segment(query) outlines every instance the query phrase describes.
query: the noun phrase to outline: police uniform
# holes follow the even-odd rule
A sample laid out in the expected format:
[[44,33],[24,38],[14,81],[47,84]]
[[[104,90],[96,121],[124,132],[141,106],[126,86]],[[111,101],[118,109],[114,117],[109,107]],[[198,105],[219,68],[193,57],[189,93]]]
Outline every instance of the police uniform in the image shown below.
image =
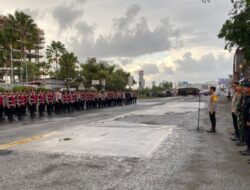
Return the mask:
[[39,92],[38,97],[38,103],[39,115],[42,116],[43,116],[44,112],[45,112],[45,108],[46,100],[45,93],[43,92]]
[[51,115],[53,111],[54,101],[54,95],[50,90],[46,95],[46,106],[47,114],[50,115]]
[[5,99],[5,95],[4,94],[0,94],[0,122],[3,121],[4,121],[4,113],[6,101]]
[[7,109],[7,114],[9,121],[13,121],[14,119],[13,117],[15,112],[16,102],[15,95],[11,93],[12,94],[9,94],[6,98],[6,102],[7,106],[6,111]]
[[212,125],[211,132],[215,132],[216,130],[216,117],[217,107],[218,97],[215,92],[211,94],[209,101],[209,105],[208,105],[210,120]]
[[35,116],[36,109],[38,100],[37,94],[34,92],[33,91],[30,95],[28,100],[29,104],[30,116],[33,117]]
[[22,116],[23,116],[23,112],[25,104],[24,96],[20,93],[18,95],[17,93],[16,100],[16,114],[19,120],[21,120]]

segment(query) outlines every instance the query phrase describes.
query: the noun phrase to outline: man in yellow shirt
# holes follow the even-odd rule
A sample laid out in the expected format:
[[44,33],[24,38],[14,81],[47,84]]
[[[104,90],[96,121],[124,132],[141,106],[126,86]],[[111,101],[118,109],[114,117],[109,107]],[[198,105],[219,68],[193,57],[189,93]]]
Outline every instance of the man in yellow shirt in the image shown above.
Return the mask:
[[216,131],[216,116],[217,108],[218,96],[216,94],[216,87],[212,86],[211,88],[210,86],[210,91],[211,95],[209,100],[209,104],[208,106],[210,119],[212,126],[211,130],[207,131],[213,133],[217,132]]

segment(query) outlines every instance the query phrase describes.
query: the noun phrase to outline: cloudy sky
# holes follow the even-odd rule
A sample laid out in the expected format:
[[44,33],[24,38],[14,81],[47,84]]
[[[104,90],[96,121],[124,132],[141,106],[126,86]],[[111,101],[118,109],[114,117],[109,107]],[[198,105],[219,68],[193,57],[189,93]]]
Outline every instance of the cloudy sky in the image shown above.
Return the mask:
[[53,40],[59,40],[63,42],[69,50],[75,52],[82,63],[88,57],[96,57],[101,60],[106,60],[130,72],[137,78],[139,69],[145,70],[146,85],[151,86],[152,81],[160,82],[164,80],[179,81],[202,82],[207,81],[216,80],[220,77],[227,77],[232,71],[233,54],[224,50],[224,44],[223,40],[216,38],[221,26],[228,17],[228,12],[231,8],[230,0],[215,0],[208,4],[202,4],[200,0],[83,0],[45,0],[41,1],[29,0],[0,0],[1,4],[0,9],[0,13],[6,15],[12,13],[16,10],[22,10],[33,17],[38,26],[46,31],[46,44],[48,44]]

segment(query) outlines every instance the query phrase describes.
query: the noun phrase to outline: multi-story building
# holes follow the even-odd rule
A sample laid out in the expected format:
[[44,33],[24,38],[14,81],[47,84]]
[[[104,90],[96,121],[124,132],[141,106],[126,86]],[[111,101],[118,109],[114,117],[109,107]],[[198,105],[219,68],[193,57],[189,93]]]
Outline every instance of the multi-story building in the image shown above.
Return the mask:
[[145,86],[144,72],[145,71],[141,70],[139,72],[139,89],[143,89]]

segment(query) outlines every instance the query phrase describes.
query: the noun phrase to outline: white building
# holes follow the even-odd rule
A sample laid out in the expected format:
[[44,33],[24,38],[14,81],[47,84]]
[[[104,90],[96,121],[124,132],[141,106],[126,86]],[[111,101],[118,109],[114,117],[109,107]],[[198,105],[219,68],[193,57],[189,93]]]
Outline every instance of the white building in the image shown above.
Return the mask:
[[142,69],[140,72],[139,70],[139,89],[143,89],[145,86],[144,72]]

